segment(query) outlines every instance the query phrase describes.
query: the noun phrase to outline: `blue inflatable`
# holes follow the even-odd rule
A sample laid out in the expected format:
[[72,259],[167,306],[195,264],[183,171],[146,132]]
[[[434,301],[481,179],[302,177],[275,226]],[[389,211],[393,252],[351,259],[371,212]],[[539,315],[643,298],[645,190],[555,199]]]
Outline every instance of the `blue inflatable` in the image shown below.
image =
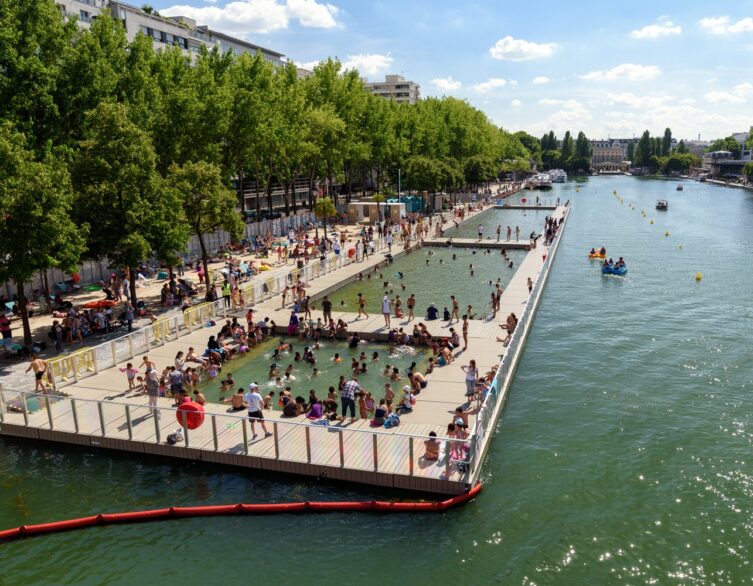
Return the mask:
[[601,270],[602,274],[608,275],[612,275],[623,276],[629,271],[626,266],[615,267],[607,266],[602,266]]

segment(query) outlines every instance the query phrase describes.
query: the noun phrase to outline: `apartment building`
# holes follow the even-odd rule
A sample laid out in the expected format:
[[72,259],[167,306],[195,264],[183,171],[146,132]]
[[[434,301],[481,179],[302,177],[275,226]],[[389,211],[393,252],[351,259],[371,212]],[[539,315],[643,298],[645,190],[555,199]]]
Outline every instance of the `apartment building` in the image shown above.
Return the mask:
[[420,99],[420,85],[412,81],[406,80],[403,76],[397,75],[386,75],[384,82],[365,82],[364,85],[367,90],[374,94],[387,99],[392,99],[400,103],[406,103],[413,104]]
[[181,16],[166,17],[154,12],[146,12],[140,8],[115,0],[56,0],[64,16],[77,19],[80,26],[89,27],[93,19],[98,18],[104,9],[109,9],[111,16],[123,24],[128,40],[132,41],[139,32],[152,38],[155,49],[161,49],[171,46],[178,46],[188,54],[197,53],[202,45],[211,48],[216,47],[223,53],[231,52],[236,55],[246,53],[255,54],[260,52],[266,59],[276,65],[283,65],[285,55],[211,29],[205,25],[199,25],[192,19]]

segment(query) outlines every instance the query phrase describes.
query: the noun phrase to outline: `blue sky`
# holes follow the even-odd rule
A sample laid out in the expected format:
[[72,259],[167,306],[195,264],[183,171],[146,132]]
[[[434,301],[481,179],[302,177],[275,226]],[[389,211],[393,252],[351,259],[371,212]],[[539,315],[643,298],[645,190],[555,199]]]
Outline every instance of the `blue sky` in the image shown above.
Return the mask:
[[200,23],[284,53],[290,59],[309,66],[332,55],[373,81],[386,74],[399,73],[419,83],[424,96],[450,95],[465,99],[488,114],[494,122],[512,131],[524,129],[538,136],[552,128],[557,132],[584,130],[590,138],[631,136],[647,129],[658,135],[669,125],[676,137],[709,139],[748,129],[753,122],[753,0],[725,2],[634,1],[630,3],[596,2],[448,2],[441,0],[381,1],[311,0],[152,0],[151,4],[165,15],[187,15]]

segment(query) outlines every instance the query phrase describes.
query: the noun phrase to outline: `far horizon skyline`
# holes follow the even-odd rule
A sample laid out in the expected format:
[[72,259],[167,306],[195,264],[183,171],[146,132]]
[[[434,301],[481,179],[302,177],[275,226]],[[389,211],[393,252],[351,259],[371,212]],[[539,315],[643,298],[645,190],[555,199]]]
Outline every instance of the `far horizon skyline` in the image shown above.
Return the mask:
[[538,137],[552,129],[559,135],[583,130],[589,138],[632,137],[647,129],[656,136],[669,127],[677,139],[711,140],[750,129],[753,117],[753,0],[708,5],[692,5],[674,0],[657,5],[640,0],[632,4],[630,13],[590,0],[580,4],[575,11],[563,11],[555,2],[544,2],[535,20],[525,6],[509,6],[503,13],[489,1],[472,2],[461,7],[446,0],[403,3],[387,0],[364,4],[343,0],[334,4],[317,0],[155,0],[151,4],[164,15],[183,15],[221,31],[284,53],[290,60],[308,68],[329,57],[338,58],[347,68],[355,68],[371,82],[397,73],[421,85],[422,97],[452,96],[463,99],[485,112],[494,123],[511,131],[524,130]]

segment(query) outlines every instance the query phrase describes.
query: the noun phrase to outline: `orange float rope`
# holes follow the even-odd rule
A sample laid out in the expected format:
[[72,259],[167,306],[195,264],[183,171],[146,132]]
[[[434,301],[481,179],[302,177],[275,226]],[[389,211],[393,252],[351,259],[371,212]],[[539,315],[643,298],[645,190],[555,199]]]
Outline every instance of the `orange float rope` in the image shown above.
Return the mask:
[[22,538],[67,531],[89,527],[125,523],[134,523],[194,517],[202,517],[241,514],[267,514],[317,512],[368,511],[389,513],[402,512],[440,512],[469,501],[479,493],[483,485],[479,483],[465,493],[443,501],[423,502],[359,501],[335,502],[305,502],[262,504],[241,504],[183,507],[173,507],[121,513],[108,513],[54,522],[22,526],[0,532],[0,541],[9,541]]

